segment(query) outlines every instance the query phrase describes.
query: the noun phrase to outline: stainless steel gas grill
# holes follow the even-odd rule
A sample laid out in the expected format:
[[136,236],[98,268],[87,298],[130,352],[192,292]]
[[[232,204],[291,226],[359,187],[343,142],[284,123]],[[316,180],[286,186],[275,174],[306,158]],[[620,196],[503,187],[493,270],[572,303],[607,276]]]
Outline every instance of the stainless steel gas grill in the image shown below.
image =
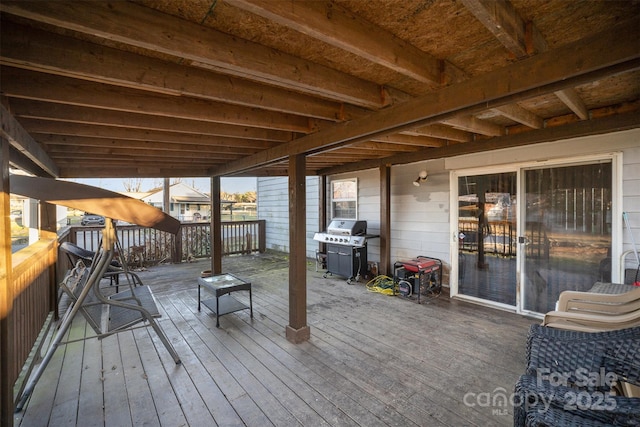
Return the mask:
[[333,274],[346,277],[349,285],[353,279],[358,280],[361,275],[367,272],[367,238],[375,236],[367,236],[366,231],[367,225],[366,221],[346,220],[334,220],[330,224],[325,232],[315,233],[314,240],[321,242],[326,244],[326,271],[323,277],[327,278],[327,274]]

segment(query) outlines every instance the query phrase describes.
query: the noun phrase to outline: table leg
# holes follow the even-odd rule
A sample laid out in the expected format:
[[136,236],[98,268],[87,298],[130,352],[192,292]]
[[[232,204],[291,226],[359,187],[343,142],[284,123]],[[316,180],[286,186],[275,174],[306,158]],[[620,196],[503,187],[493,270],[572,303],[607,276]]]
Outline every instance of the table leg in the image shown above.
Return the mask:
[[253,314],[252,299],[252,291],[250,287],[249,291],[250,299],[250,317],[253,318]]
[[220,315],[219,302],[219,298],[216,294],[216,327],[218,328],[220,327],[219,320]]

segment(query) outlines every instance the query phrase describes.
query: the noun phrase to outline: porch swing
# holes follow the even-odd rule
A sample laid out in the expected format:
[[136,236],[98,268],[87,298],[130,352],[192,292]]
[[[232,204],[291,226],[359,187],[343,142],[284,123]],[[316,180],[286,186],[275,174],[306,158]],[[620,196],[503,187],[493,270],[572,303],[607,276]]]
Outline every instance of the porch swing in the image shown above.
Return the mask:
[[39,365],[27,383],[16,406],[16,413],[23,408],[59,345],[66,344],[63,339],[76,315],[80,312],[96,334],[82,339],[96,338],[100,339],[125,330],[142,327],[152,327],[177,365],[181,363],[180,358],[155,319],[160,316],[153,294],[149,287],[141,284],[139,280],[127,280],[128,289],[108,296],[100,286],[100,282],[110,267],[116,248],[119,244],[115,230],[115,220],[121,220],[147,227],[151,227],[176,234],[180,228],[179,221],[140,201],[109,191],[80,184],[45,178],[17,176],[10,177],[11,192],[35,199],[103,215],[107,219],[102,233],[102,244],[89,266],[83,259],[78,259],[72,269],[68,271],[60,286],[63,293],[69,299],[69,306],[57,325],[50,343]]

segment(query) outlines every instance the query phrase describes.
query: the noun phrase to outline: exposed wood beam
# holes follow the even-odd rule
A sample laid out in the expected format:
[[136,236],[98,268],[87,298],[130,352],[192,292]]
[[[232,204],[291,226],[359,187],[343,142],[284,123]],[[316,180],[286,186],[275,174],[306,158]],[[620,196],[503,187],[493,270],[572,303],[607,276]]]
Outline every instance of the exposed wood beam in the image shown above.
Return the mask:
[[207,71],[202,69],[176,64],[51,33],[3,21],[0,42],[0,64],[76,78],[177,96],[187,96],[293,114],[304,111],[306,116],[335,121],[341,120],[344,113],[343,104],[314,97]]
[[207,176],[207,167],[193,165],[180,167],[160,165],[135,165],[130,161],[117,163],[115,169],[110,162],[102,160],[103,161],[85,162],[78,162],[74,161],[68,162],[61,161],[60,166],[61,174],[60,178],[94,178],[98,176],[105,178],[129,178],[134,177],[147,178],[170,177],[202,177]]
[[[26,172],[35,176],[40,176],[45,177],[51,175],[49,174],[35,164],[21,152],[10,146],[9,153],[9,162],[11,167],[22,170]],[[56,166],[60,166],[56,164]]]
[[332,167],[316,171],[320,175],[332,175],[376,168],[381,164],[402,164],[457,156],[542,143],[627,130],[636,128],[640,128],[640,115],[634,112],[590,120],[576,122],[562,126],[537,129],[527,132],[463,144],[457,144],[441,148],[425,149],[408,155],[404,153],[383,158]]
[[189,60],[195,65],[256,81],[374,109],[383,107],[390,101],[378,85],[332,69],[221,32],[129,2],[15,2],[3,1],[0,5],[1,11],[21,17],[141,48]]
[[164,117],[160,120],[153,115],[84,107],[14,98],[10,103],[10,107],[15,117],[20,119],[24,118],[48,120],[63,122],[148,130],[177,132],[200,135],[219,136],[247,139],[253,139],[280,142],[292,141],[294,133],[290,132],[244,126],[239,126],[210,122],[169,117]]
[[274,146],[273,142],[254,140],[246,140],[221,136],[212,136],[159,131],[152,131],[137,129],[124,129],[119,127],[103,126],[97,126],[32,119],[23,119],[22,122],[25,128],[32,134],[46,134],[72,136],[80,136],[90,138],[108,138],[137,141],[152,141],[179,144],[184,143],[210,145],[212,150],[218,147],[243,147],[257,149],[264,149]]
[[316,124],[305,117],[214,102],[185,97],[177,97],[118,87],[99,83],[83,81],[8,67],[3,67],[0,77],[0,84],[5,96],[14,97],[66,104],[146,114],[244,126],[260,127],[270,129],[306,133],[310,133]]
[[256,0],[225,0],[226,3],[248,11],[290,28],[326,43],[337,47],[424,83],[439,86],[443,81],[441,74],[441,61],[435,58],[405,41],[351,13],[335,3],[320,1],[257,0]]
[[639,17],[599,34],[526,59],[485,75],[481,75],[391,107],[365,117],[331,127],[255,155],[212,170],[212,175],[225,175],[244,171],[276,161],[294,153],[307,153],[321,151],[334,146],[344,145],[442,121],[460,115],[472,115],[488,108],[494,108],[602,78],[608,75],[634,70],[640,67],[640,46],[636,43],[620,43],[620,40],[636,40],[640,35]]
[[[485,27],[490,30],[506,48],[517,57],[521,58],[536,52],[544,52],[548,50],[548,45],[535,25],[526,22],[519,14],[509,0],[461,0],[467,8]],[[577,116],[584,120],[588,119],[588,110],[574,88],[568,88],[555,93]]]
[[417,135],[428,136],[441,139],[460,142],[469,142],[473,140],[473,134],[468,132],[457,129],[448,126],[437,124],[426,126],[402,132],[409,135]]
[[441,123],[466,131],[489,136],[499,136],[504,134],[504,129],[503,127],[484,120],[477,119],[476,117],[469,115],[462,115],[441,121]]
[[17,120],[13,117],[4,105],[0,104],[0,115],[2,130],[1,136],[10,142],[11,146],[52,177],[59,177],[59,170],[55,163],[32,137],[28,133]]
[[523,108],[516,104],[510,104],[493,109],[498,113],[519,123],[523,124],[532,128],[537,129],[544,127],[544,120],[540,117],[530,111]]
[[84,162],[88,160],[92,160],[105,163],[122,161],[125,162],[134,162],[137,164],[148,164],[156,166],[164,165],[171,166],[190,165],[199,166],[209,166],[216,164],[223,163],[241,157],[221,154],[223,155],[217,156],[203,156],[199,158],[183,159],[174,155],[160,153],[158,154],[146,152],[142,158],[140,150],[133,150],[129,152],[126,150],[112,150],[108,149],[103,151],[108,151],[108,154],[103,154],[94,150],[90,152],[80,152],[78,151],[70,153],[58,153],[54,158],[61,162],[67,162],[71,161]]
[[144,150],[165,151],[176,157],[181,153],[202,153],[206,154],[212,152],[223,154],[244,155],[248,155],[256,152],[256,148],[245,148],[237,146],[217,146],[213,144],[194,144],[182,143],[176,144],[164,142],[123,140],[118,139],[92,138],[77,136],[41,135],[36,135],[36,139],[45,145],[48,153],[52,156],[54,152],[68,151],[67,152],[79,151],[79,147],[82,147],[83,151],[94,151],[94,149],[130,149],[138,151]]
[[439,147],[445,144],[443,140],[425,136],[419,136],[407,135],[399,133],[390,135],[376,137],[372,138],[372,141],[383,142],[394,144],[399,144],[415,146],[430,147]]
[[576,114],[580,119],[585,120],[589,119],[589,112],[585,104],[575,90],[566,90],[564,91],[559,91],[555,92],[556,96]]
[[175,153],[173,156],[164,152],[157,153],[148,151],[134,150],[127,151],[126,149],[121,150],[101,149],[97,153],[94,149],[91,152],[81,153],[76,150],[73,152],[60,152],[54,151],[50,154],[58,162],[83,162],[90,160],[107,163],[120,161],[133,162],[137,164],[151,164],[157,166],[179,167],[191,165],[195,166],[210,167],[214,165],[232,161],[241,157],[240,155],[225,155],[225,154],[201,156],[197,158],[186,159],[182,160],[179,156],[176,161]]
[[[539,43],[540,37],[536,37],[528,36],[527,25],[509,0],[460,0],[465,6],[509,51],[519,58],[523,58],[530,54],[528,47],[527,39]],[[536,31],[535,27],[531,27],[529,33]],[[534,49],[541,50],[539,46],[534,46]]]
[[413,145],[408,145],[396,143],[390,143],[380,142],[368,141],[355,144],[350,147],[354,148],[377,151],[391,151],[393,152],[404,151],[408,152],[417,150],[424,145],[417,146]]
[[323,152],[320,154],[326,158],[331,158],[335,160],[351,161],[359,158],[363,159],[370,158],[371,154],[369,150],[361,150],[353,148],[350,146],[347,148],[342,148]]

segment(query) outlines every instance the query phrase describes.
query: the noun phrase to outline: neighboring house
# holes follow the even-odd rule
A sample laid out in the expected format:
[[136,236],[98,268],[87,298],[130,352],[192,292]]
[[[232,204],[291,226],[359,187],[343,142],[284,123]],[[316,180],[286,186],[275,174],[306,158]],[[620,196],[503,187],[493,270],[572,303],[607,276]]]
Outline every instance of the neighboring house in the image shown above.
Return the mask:
[[[210,219],[210,196],[199,191],[181,182],[172,184],[169,188],[170,196],[170,215],[182,221],[188,222],[191,221],[202,221]],[[160,187],[150,191],[147,195],[141,198],[142,201],[163,210],[164,196],[164,188]]]
[[[627,213],[634,233],[640,228],[640,129],[619,132],[402,165],[391,166],[391,229],[388,238],[391,245],[391,262],[423,255],[442,259],[446,272],[444,281],[452,296],[507,310],[536,315],[552,309],[559,293],[564,289],[586,290],[598,280],[624,282],[625,267],[635,272],[636,264],[632,251],[632,240],[625,227],[623,212]],[[333,211],[367,222],[369,234],[380,234],[380,181],[378,168],[327,177],[327,222],[331,221]],[[267,248],[289,251],[289,237],[287,199],[287,178],[257,178],[258,217],[267,221]],[[307,256],[313,258],[318,245],[313,239],[314,232],[319,231],[319,177],[307,177]],[[331,199],[332,183],[355,179],[357,188],[352,210]],[[368,243],[368,261],[380,261],[380,239],[370,239]],[[428,178],[418,186],[412,185],[422,170],[428,171]]]

